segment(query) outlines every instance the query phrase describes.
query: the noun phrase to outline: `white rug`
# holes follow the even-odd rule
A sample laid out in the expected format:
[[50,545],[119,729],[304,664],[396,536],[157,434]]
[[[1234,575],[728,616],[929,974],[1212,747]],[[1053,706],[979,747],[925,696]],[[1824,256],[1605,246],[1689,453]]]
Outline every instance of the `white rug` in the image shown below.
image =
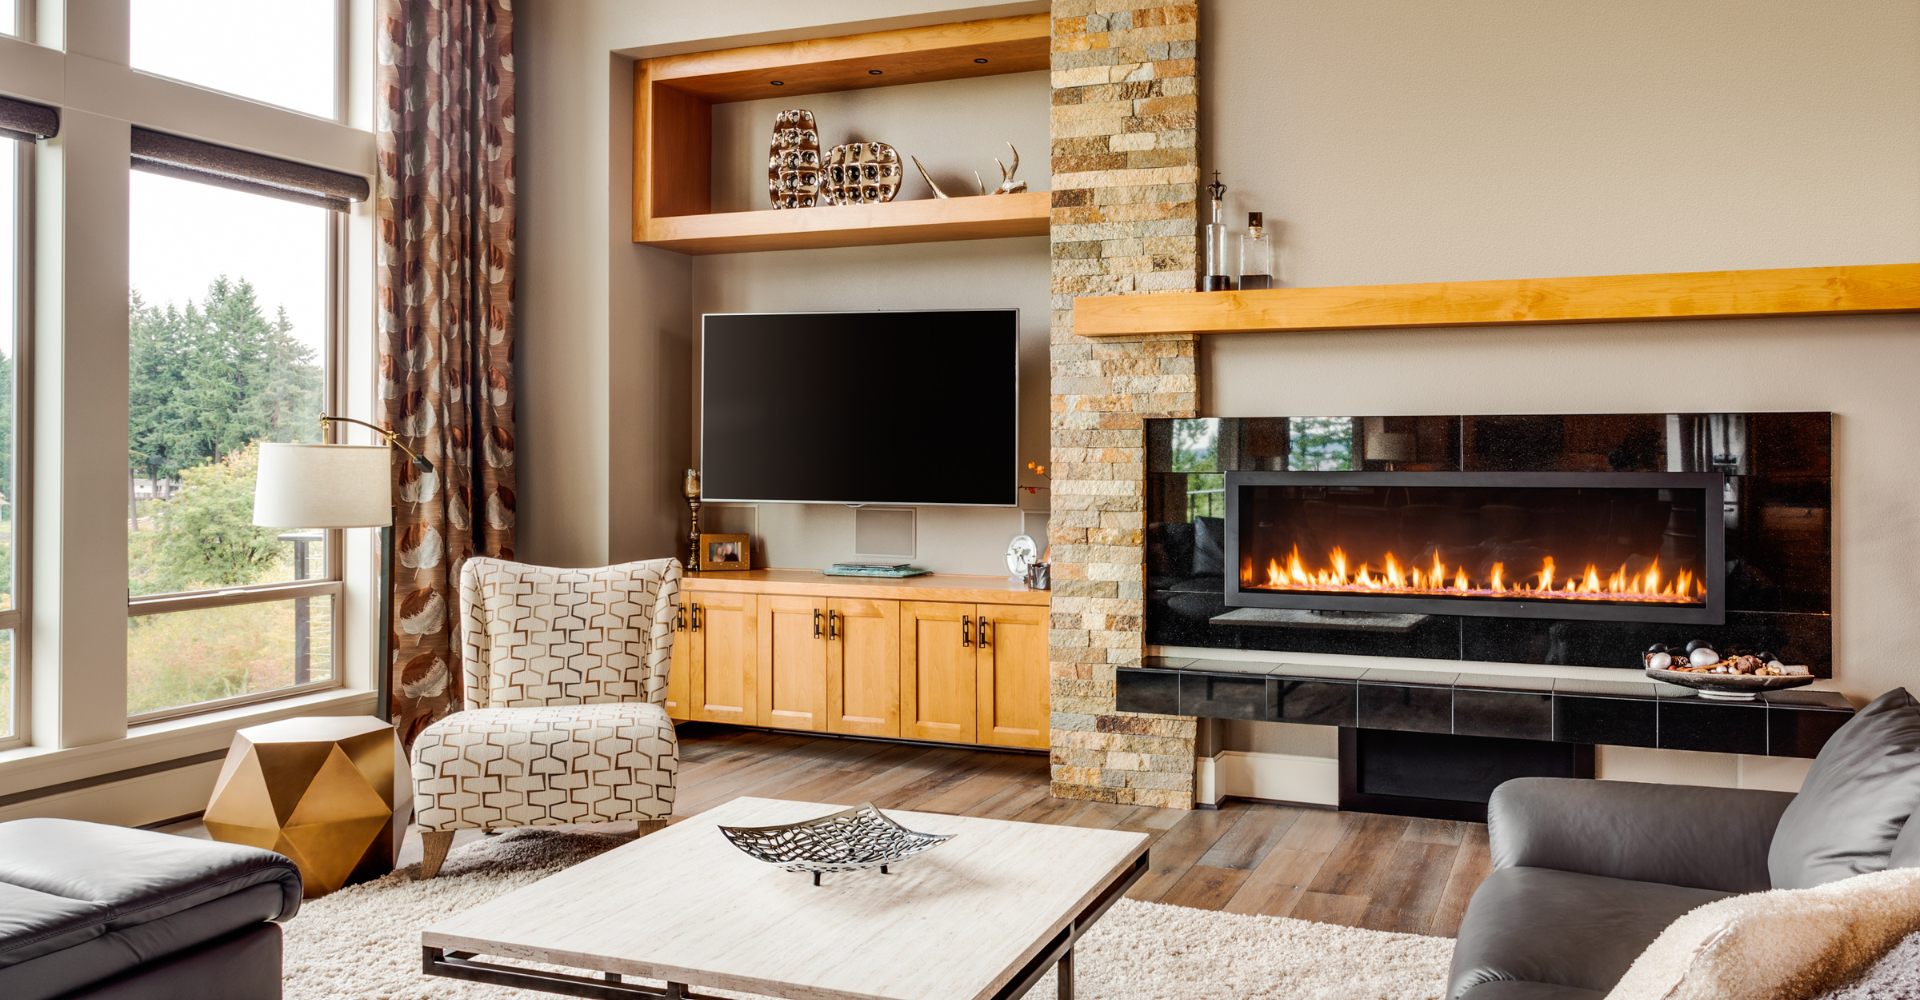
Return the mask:
[[[1443,938],[1372,931],[1291,919],[1240,915],[1123,900],[1099,921],[1075,951],[1076,997],[1106,1000],[1191,1000],[1253,998],[1301,1000],[1437,1000],[1443,995],[1453,941]],[[542,994],[421,975],[418,933],[423,927],[619,845],[629,839],[598,833],[535,827],[476,842],[452,854],[438,879],[416,882],[417,865],[307,903],[286,928],[285,985],[287,1000],[424,1000],[431,998],[529,1000]],[[1051,1000],[1056,994],[1050,977],[1027,995],[1035,1000]]]

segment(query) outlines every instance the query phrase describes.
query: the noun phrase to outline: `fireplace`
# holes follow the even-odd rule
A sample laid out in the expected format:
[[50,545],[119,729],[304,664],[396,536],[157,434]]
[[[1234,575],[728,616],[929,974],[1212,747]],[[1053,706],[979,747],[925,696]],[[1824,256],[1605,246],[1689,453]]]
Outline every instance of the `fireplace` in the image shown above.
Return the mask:
[[1515,472],[1231,472],[1225,479],[1225,604],[1229,607],[1719,625],[1726,622],[1723,474],[1716,472],[1641,473]]

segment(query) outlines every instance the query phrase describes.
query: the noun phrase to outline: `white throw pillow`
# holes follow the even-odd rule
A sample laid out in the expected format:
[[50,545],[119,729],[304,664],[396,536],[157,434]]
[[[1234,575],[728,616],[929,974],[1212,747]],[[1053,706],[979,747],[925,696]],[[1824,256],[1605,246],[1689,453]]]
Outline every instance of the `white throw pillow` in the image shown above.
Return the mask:
[[1838,985],[1870,965],[1920,926],[1920,868],[1903,868],[1870,873],[1805,889],[1783,889],[1731,897],[1698,907],[1673,922],[1633,964],[1606,1000],[1803,1000]]

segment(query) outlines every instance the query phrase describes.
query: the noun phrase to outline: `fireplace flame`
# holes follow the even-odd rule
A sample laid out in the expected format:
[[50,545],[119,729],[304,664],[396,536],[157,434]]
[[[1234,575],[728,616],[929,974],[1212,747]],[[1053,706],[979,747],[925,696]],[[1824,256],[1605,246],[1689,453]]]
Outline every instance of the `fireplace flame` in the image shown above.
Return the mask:
[[1261,589],[1348,593],[1425,595],[1459,597],[1521,597],[1541,599],[1627,601],[1694,604],[1705,599],[1706,585],[1684,569],[1668,578],[1655,560],[1643,573],[1630,574],[1624,565],[1603,578],[1598,567],[1589,563],[1581,573],[1561,579],[1552,557],[1543,557],[1539,571],[1532,576],[1510,581],[1504,563],[1493,563],[1484,582],[1473,579],[1464,564],[1449,568],[1436,552],[1431,569],[1404,568],[1394,554],[1387,554],[1379,571],[1364,562],[1349,570],[1349,556],[1339,547],[1329,551],[1327,569],[1307,569],[1296,545],[1283,568],[1278,560],[1269,560],[1265,582],[1257,582],[1251,560],[1242,567],[1241,585]]

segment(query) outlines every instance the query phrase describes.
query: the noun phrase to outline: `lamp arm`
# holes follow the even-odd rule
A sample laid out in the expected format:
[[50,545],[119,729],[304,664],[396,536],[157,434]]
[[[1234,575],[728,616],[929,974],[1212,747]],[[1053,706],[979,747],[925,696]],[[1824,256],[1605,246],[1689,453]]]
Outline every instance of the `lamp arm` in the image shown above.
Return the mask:
[[344,422],[366,427],[380,435],[385,443],[400,450],[410,458],[416,466],[427,472],[434,472],[434,467],[429,460],[411,450],[399,441],[397,433],[359,419],[341,416],[331,416],[322,414],[319,419],[324,434],[327,430],[330,422]]

